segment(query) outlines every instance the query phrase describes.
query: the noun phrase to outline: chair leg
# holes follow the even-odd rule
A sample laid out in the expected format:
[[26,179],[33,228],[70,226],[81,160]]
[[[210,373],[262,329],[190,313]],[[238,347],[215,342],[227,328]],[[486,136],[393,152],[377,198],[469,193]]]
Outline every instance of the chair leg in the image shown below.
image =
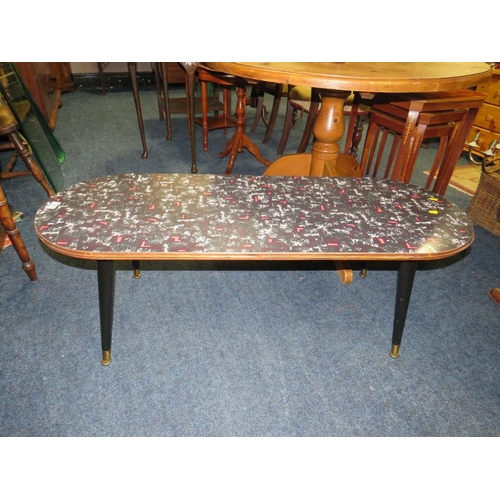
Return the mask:
[[292,126],[293,122],[294,107],[288,102],[285,116],[283,129],[281,139],[277,151],[277,155],[282,155],[287,143]]
[[250,131],[252,133],[254,133],[257,127],[262,113],[264,108],[264,95],[259,95],[257,99],[257,104],[255,114]]
[[34,263],[31,260],[28,252],[10,211],[4,192],[0,185],[0,221],[4,228],[16,252],[21,260],[23,269],[26,273],[31,281],[37,281],[37,276]]
[[101,86],[102,94],[106,96],[106,88],[104,75],[104,71],[106,65],[108,65],[101,62],[97,62],[98,70]]
[[319,110],[319,101],[311,101],[310,107],[307,118],[302,137],[298,148],[297,153],[304,153],[308,147],[313,131],[314,124],[316,120]]
[[160,64],[155,61],[152,65],[153,72],[155,76],[156,89],[158,109],[159,115],[159,120],[163,122],[164,116],[163,107],[161,104],[163,97],[161,87],[161,83],[163,79],[160,73]]
[[170,109],[169,93],[168,84],[168,70],[167,63],[161,63],[161,71],[160,69],[161,77],[161,81],[165,110],[165,114],[167,133],[166,140],[172,140],[172,131]]
[[433,181],[439,166],[441,162],[449,139],[445,136],[440,138],[440,140],[437,153],[432,166],[430,170],[426,184],[424,189],[431,189],[431,185]]
[[360,165],[362,175],[369,175],[375,149],[377,142],[380,129],[375,122],[370,122],[370,124],[367,133]]
[[54,190],[50,186],[45,177],[43,172],[40,167],[24,144],[20,137],[18,132],[15,131],[8,135],[10,140],[13,143],[18,153],[21,157],[29,170],[33,176],[40,184],[44,189],[49,197],[55,194]]
[[202,112],[202,129],[203,147],[203,151],[208,151],[208,117],[207,94],[207,84],[204,80],[200,82],[201,90]]
[[277,119],[283,91],[283,84],[276,84],[275,94],[271,111],[266,132],[263,141],[265,145],[270,139],[276,123]]

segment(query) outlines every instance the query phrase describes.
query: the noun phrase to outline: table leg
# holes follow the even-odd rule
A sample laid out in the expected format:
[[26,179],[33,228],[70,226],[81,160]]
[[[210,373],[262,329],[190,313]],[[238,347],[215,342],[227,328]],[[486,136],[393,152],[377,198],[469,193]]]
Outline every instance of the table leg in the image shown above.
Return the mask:
[[198,173],[198,170],[196,162],[195,116],[195,98],[194,93],[196,68],[199,66],[200,62],[182,62],[181,64],[184,68],[186,72],[186,89],[188,112],[188,127],[190,138],[191,154],[192,160],[191,173]]
[[133,274],[134,279],[138,279],[141,277],[140,266],[140,261],[138,260],[134,260],[132,261],[134,273]]
[[392,346],[390,353],[390,357],[399,358],[399,351],[410,299],[414,279],[418,263],[415,261],[402,261],[399,266],[394,321],[393,329]]
[[137,63],[130,63],[129,61],[128,66],[131,82],[136,111],[140,132],[143,148],[142,158],[144,159],[148,157],[148,153],[146,140],[143,119],[142,114],[142,110],[140,102],[139,92],[137,78]]
[[101,336],[101,340],[103,356],[101,363],[104,366],[111,364],[111,348],[112,332],[113,314],[114,294],[115,270],[114,261],[97,261],[98,283],[99,301]]
[[312,156],[310,168],[310,176],[317,176],[329,175],[333,176],[337,176],[336,165],[340,150],[338,142],[343,136],[345,127],[344,118],[344,112],[345,100],[351,93],[347,91],[320,90],[321,100],[321,107],[313,128],[315,139],[312,149]]
[[245,148],[261,163],[268,168],[271,164],[271,162],[263,158],[258,147],[252,142],[245,132],[246,126],[245,118],[246,96],[246,89],[243,87],[237,87],[236,121],[236,130],[233,136],[228,142],[224,151],[219,154],[221,159],[230,154],[228,165],[225,174],[231,174],[237,154],[241,152]]

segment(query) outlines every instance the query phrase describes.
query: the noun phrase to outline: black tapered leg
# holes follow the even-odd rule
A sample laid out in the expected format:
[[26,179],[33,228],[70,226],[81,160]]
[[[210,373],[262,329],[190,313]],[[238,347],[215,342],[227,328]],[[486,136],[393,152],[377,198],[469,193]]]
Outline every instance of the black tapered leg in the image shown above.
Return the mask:
[[113,312],[114,296],[115,268],[114,261],[97,261],[98,280],[99,300],[101,335],[101,340],[103,355],[101,364],[105,366],[111,364],[111,348],[112,334]]
[[393,329],[392,346],[390,353],[391,357],[395,358],[399,357],[399,351],[409,304],[415,273],[418,265],[417,261],[402,261],[400,264],[398,274],[396,299],[394,321]]
[[140,266],[140,261],[138,260],[134,260],[132,261],[134,273],[133,276],[136,280],[137,279],[141,277]]

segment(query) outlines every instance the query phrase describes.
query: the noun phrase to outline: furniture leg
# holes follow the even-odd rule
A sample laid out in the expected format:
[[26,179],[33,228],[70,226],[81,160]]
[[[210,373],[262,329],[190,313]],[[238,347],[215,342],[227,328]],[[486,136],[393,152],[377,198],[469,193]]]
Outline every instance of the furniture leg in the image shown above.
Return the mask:
[[223,152],[222,151],[219,155],[221,159],[230,154],[228,165],[225,174],[231,174],[237,154],[245,148],[261,163],[267,167],[271,165],[270,161],[266,160],[262,157],[259,149],[248,137],[245,132],[245,116],[246,94],[246,89],[243,87],[237,87],[236,121],[236,130],[234,135],[228,142]]
[[18,132],[15,131],[8,135],[10,140],[13,143],[18,153],[21,157],[29,170],[35,178],[41,185],[44,189],[49,197],[55,194],[54,190],[50,186],[45,177],[40,167],[24,144],[20,137]]
[[111,351],[112,331],[113,315],[114,293],[115,273],[114,260],[107,261],[97,261],[98,283],[100,319],[101,334],[102,354],[103,355],[101,363],[104,367],[111,363]]
[[276,96],[274,100],[269,119],[266,132],[264,136],[263,143],[266,144],[268,143],[270,139],[275,125],[277,120],[280,105],[281,101],[281,96],[283,92],[283,84],[277,84],[276,92]]
[[169,99],[168,76],[168,67],[166,62],[162,62],[160,72],[161,70],[161,75],[162,87],[165,105],[166,123],[167,133],[166,140],[172,140],[172,131],[171,120]]
[[140,262],[141,261],[135,260],[132,261],[134,272],[133,276],[135,280],[141,277],[140,266]]
[[22,263],[22,267],[31,281],[36,281],[37,277],[35,265],[31,260],[25,245],[10,211],[4,192],[0,185],[0,222],[3,226],[12,244]]
[[402,261],[399,266],[395,310],[391,351],[390,352],[390,356],[398,359],[400,346],[406,318],[414,279],[418,263],[417,261]]
[[186,88],[188,107],[188,124],[190,139],[191,152],[192,160],[191,173],[197,173],[198,171],[196,161],[196,151],[195,128],[195,99],[194,95],[195,79],[196,68],[199,66],[199,62],[193,62],[189,63],[185,62],[180,64],[182,64],[186,72]]
[[146,140],[141,106],[140,101],[138,85],[137,80],[137,63],[130,63],[129,61],[128,66],[131,82],[136,111],[139,127],[143,148],[142,158],[144,159],[148,157],[148,153]]
[[315,138],[312,149],[312,156],[310,168],[310,176],[319,176],[328,175],[337,176],[336,166],[340,151],[338,141],[343,137],[345,128],[344,117],[344,111],[345,101],[350,94],[348,91],[343,91],[321,90],[322,103],[313,129]]
[[105,64],[101,62],[97,62],[98,70],[101,86],[102,94],[105,95],[106,95],[106,88],[104,74],[104,69],[107,64]]

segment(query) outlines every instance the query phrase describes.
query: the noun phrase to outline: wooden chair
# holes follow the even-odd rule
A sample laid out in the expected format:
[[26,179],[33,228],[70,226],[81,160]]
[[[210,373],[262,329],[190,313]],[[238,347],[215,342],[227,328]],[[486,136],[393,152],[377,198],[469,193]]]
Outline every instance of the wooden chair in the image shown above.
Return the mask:
[[[53,195],[54,191],[51,187],[46,179],[42,170],[31,153],[29,144],[22,138],[19,132],[19,125],[9,105],[0,98],[0,137],[4,137],[9,140],[0,147],[0,150],[15,150],[15,153],[4,172],[0,172],[0,179],[7,179],[31,174],[41,185],[44,189],[49,197]],[[25,117],[29,110],[29,104],[26,100],[16,103],[16,112],[21,120]],[[20,156],[28,168],[28,172],[12,172],[16,162],[17,156]]]
[[301,141],[298,148],[297,153],[303,153],[306,149],[312,134],[313,126],[320,107],[320,98],[318,90],[302,86],[295,86],[290,88],[287,99],[287,105],[281,139],[277,151],[277,155],[282,155],[285,149],[291,130],[295,125],[298,118],[298,114],[308,114]]
[[22,263],[22,267],[31,281],[37,281],[37,276],[35,266],[30,257],[23,240],[14,220],[2,187],[0,184],[0,220],[1,226],[6,232],[2,235],[0,231],[0,253],[2,250],[5,233],[9,238]]
[[[307,113],[307,119],[304,128],[301,140],[296,153],[305,153],[313,134],[313,128],[320,108],[321,102],[319,90],[308,87],[297,86],[290,89],[287,103],[287,107],[282,135],[277,151],[278,155],[282,155],[286,147],[290,132],[295,125],[298,114]],[[369,107],[362,102],[358,94],[352,94],[346,101],[344,112],[346,116],[350,116],[345,145],[344,154],[348,154],[356,158],[358,149],[357,149],[362,136],[363,126],[363,120],[365,120],[369,112]]]
[[[360,164],[364,175],[378,176],[385,146],[390,133],[393,138],[391,149],[382,176],[409,183],[410,182],[422,141],[428,138],[440,138],[440,144],[425,187],[441,195],[445,192],[454,169],[462,151],[467,136],[478,110],[484,101],[485,95],[471,90],[463,90],[430,94],[404,95],[388,96],[391,101],[384,103],[375,102],[371,107],[370,123],[366,136],[362,158]],[[436,178],[432,188],[430,187],[437,172]]]

